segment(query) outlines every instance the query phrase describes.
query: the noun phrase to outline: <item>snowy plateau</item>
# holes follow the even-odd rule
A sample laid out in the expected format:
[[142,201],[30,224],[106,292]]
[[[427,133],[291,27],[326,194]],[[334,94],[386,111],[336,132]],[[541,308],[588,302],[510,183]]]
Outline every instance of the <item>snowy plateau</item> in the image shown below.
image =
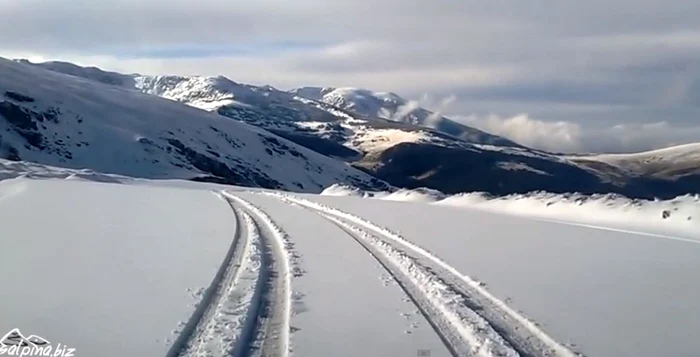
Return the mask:
[[[625,187],[632,179],[656,187],[678,181],[696,190],[697,144],[629,155],[559,155],[531,150],[512,142],[445,121],[442,128],[422,127],[436,116],[418,109],[405,120],[395,120],[403,99],[389,93],[373,93],[360,90],[304,88],[288,92],[237,84],[220,77],[196,78],[131,76],[57,63],[36,66],[0,58],[0,304],[0,348],[43,344],[71,346],[76,356],[257,357],[422,357],[506,356],[539,357],[697,357],[700,350],[700,196],[688,194],[669,199],[628,198],[614,193],[483,192],[461,189],[455,194],[414,186],[450,172],[414,173],[412,184],[398,185],[406,174],[394,166],[409,154],[440,153],[445,161],[466,153],[514,182],[535,177],[551,181],[564,173],[594,187]],[[572,187],[542,181],[565,192]],[[484,182],[493,178],[481,172]]]
[[[700,286],[696,284],[700,263],[699,197],[686,196],[673,201],[629,200],[615,196],[568,196],[539,194],[494,198],[478,194],[447,196],[428,190],[371,192],[348,186],[333,186],[318,195],[177,180],[150,180],[1,160],[0,211],[2,229],[0,331],[18,329],[75,347],[77,356],[417,356],[697,356],[700,341],[693,337],[700,328]],[[663,210],[673,212],[665,220],[660,215]]]

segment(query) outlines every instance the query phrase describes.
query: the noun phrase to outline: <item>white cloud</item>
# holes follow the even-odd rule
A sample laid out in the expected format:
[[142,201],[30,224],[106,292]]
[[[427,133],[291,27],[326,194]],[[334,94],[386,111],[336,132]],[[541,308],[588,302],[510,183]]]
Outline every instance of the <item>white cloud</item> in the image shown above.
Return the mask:
[[433,112],[426,119],[424,124],[429,127],[435,127],[439,120],[444,116],[444,112],[446,111],[456,102],[457,98],[455,95],[449,95],[442,98],[435,98],[426,92],[416,104],[421,107]]
[[466,124],[500,136],[506,137],[519,143],[534,148],[550,151],[575,152],[582,149],[581,136],[581,129],[578,124],[566,122],[548,122],[532,119],[526,114],[522,114],[512,117],[504,118],[494,115],[490,115],[485,117],[469,116],[455,118]]
[[598,128],[584,127],[577,123],[561,121],[555,122],[548,122],[530,118],[526,113],[510,117],[500,117],[496,115],[482,116],[453,116],[452,118],[467,125],[473,126],[491,133],[505,137],[527,146],[545,151],[571,153],[578,152],[597,152],[620,153],[645,151],[694,142],[700,142],[700,127],[696,126],[692,127],[672,125],[664,121],[651,123],[629,124],[619,124]]
[[[117,58],[110,56],[65,55],[51,58],[87,66],[96,66],[106,70],[126,73],[196,75],[224,75],[235,81],[259,85],[268,84],[281,89],[288,89],[304,86],[355,87],[368,88],[376,91],[401,92],[406,90],[406,86],[409,82],[412,88],[420,88],[426,91],[440,91],[465,83],[470,83],[475,86],[485,86],[505,83],[516,75],[518,69],[501,66],[476,66],[468,64],[444,68],[439,66],[427,66],[419,68],[397,68],[390,66],[370,71],[324,71],[314,70],[309,63],[322,63],[329,54],[324,48],[320,50],[307,50],[281,54],[277,56],[224,56],[200,58]],[[40,57],[32,52],[13,52],[3,55],[10,58]],[[331,45],[330,52],[338,55],[347,49]]]

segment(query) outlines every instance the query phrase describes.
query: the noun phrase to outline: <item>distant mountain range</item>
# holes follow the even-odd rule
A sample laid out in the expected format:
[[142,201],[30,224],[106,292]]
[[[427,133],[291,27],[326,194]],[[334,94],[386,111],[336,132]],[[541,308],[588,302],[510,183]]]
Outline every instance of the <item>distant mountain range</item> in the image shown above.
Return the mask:
[[[700,191],[700,144],[683,146],[654,152],[624,155],[559,155],[531,149],[509,140],[456,122],[418,106],[393,93],[379,93],[363,89],[306,87],[285,91],[268,86],[255,86],[237,83],[225,77],[150,76],[109,72],[94,68],[86,68],[63,62],[32,63],[21,61],[12,65],[45,69],[101,83],[90,88],[106,100],[114,93],[131,93],[116,95],[138,97],[139,104],[134,103],[128,107],[129,111],[141,111],[144,116],[160,112],[152,108],[164,105],[160,102],[148,102],[140,92],[164,98],[221,115],[265,130],[254,134],[243,131],[249,126],[222,128],[222,132],[232,136],[231,130],[241,137],[267,135],[283,142],[287,149],[278,145],[272,154],[289,157],[289,150],[301,151],[293,143],[320,154],[313,161],[323,161],[334,170],[331,176],[339,180],[361,181],[370,186],[388,183],[394,186],[407,188],[428,187],[447,193],[482,191],[498,195],[535,191],[597,193],[619,193],[630,197],[651,198],[667,198]],[[180,117],[177,125],[199,125],[190,123],[208,115],[187,110],[187,118]],[[214,153],[222,154],[215,148],[197,148],[196,153],[215,159]],[[255,166],[258,173],[270,176],[264,167],[258,167],[247,159],[245,167]],[[174,124],[164,119],[157,121],[161,131]],[[106,112],[128,109],[123,107],[111,108],[106,102],[101,104]],[[261,147],[245,151],[252,157],[267,149]],[[306,189],[324,184],[329,181],[313,178],[318,185],[301,184]],[[199,172],[216,178],[222,175],[195,168]],[[111,170],[115,173],[131,174],[133,170]],[[300,185],[279,184],[297,191]],[[373,177],[372,181],[353,169],[358,169]],[[241,182],[263,187],[265,183]],[[353,173],[350,180],[344,170]],[[67,83],[74,81],[64,76]],[[125,125],[115,121],[114,126]],[[347,176],[334,173],[339,170]]]

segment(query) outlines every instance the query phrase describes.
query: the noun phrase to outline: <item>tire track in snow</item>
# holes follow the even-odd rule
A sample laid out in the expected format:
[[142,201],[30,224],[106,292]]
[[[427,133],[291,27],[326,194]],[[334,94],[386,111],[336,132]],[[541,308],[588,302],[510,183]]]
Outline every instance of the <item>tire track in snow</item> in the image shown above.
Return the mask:
[[259,233],[250,216],[239,212],[228,201],[236,219],[236,228],[231,246],[222,264],[209,287],[205,291],[201,300],[183,329],[174,342],[166,355],[170,357],[221,356],[241,356],[239,347],[250,337],[250,310],[259,299],[262,285],[261,272],[261,250]]
[[404,291],[426,319],[454,357],[471,356],[498,356],[511,357],[520,356],[495,332],[488,329],[486,322],[472,311],[461,307],[459,299],[449,288],[429,273],[417,266],[413,260],[369,233],[357,227],[348,224],[339,219],[329,215],[320,214],[325,218],[332,222],[351,237],[372,255],[393,278]]
[[262,271],[265,281],[261,299],[264,304],[256,311],[256,335],[254,340],[247,349],[252,356],[269,357],[286,357],[290,355],[290,322],[292,310],[292,292],[291,283],[292,275],[300,272],[297,266],[292,267],[292,260],[293,256],[290,252],[292,248],[286,233],[278,227],[266,213],[251,203],[228,192],[221,193],[235,205],[240,207],[252,216],[255,224],[259,229],[263,247]]
[[582,356],[559,343],[538,327],[536,323],[528,319],[502,301],[497,298],[484,288],[482,283],[462,274],[454,268],[428,251],[393,232],[355,215],[321,204],[287,194],[262,192],[260,194],[274,197],[290,204],[296,204],[311,210],[325,217],[331,217],[338,221],[365,229],[386,244],[413,259],[420,266],[430,272],[442,282],[464,298],[464,305],[480,316],[506,341],[523,356],[570,357]]

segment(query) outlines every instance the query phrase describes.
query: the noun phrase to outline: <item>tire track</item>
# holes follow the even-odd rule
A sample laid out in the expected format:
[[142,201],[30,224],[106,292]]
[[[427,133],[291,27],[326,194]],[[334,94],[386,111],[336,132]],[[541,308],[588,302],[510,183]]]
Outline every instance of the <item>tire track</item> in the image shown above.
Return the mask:
[[252,316],[256,316],[255,329],[255,335],[243,352],[252,356],[269,357],[287,357],[290,353],[290,326],[292,297],[291,280],[293,272],[289,250],[290,243],[287,236],[266,213],[248,201],[227,192],[222,194],[231,202],[232,206],[238,207],[251,216],[255,225],[259,230],[262,243],[263,256],[261,270],[264,281],[261,295],[260,304]]
[[499,338],[497,334],[485,332],[484,325],[474,313],[465,309],[460,309],[449,289],[424,271],[417,269],[413,262],[400,252],[385,244],[369,233],[329,215],[321,215],[333,223],[352,238],[377,260],[382,267],[389,273],[422,314],[454,357],[473,356],[502,356],[515,357],[519,354],[510,348],[507,343]]
[[247,214],[239,212],[227,201],[233,212],[236,222],[236,228],[231,246],[224,259],[211,284],[204,292],[202,299],[167,353],[167,357],[186,356],[229,356],[246,336],[247,308],[253,304],[259,296],[260,276],[260,243],[257,228],[253,226],[253,221]]
[[326,218],[357,230],[366,229],[373,237],[412,260],[419,267],[430,274],[458,294],[463,299],[462,304],[485,320],[487,324],[491,328],[521,355],[528,357],[571,357],[582,356],[556,341],[538,327],[536,323],[528,319],[494,296],[484,288],[482,283],[460,273],[456,269],[426,250],[410,242],[401,236],[389,230],[357,216],[340,210],[287,194],[261,192],[261,194],[274,197],[288,203],[299,205],[317,213]]

